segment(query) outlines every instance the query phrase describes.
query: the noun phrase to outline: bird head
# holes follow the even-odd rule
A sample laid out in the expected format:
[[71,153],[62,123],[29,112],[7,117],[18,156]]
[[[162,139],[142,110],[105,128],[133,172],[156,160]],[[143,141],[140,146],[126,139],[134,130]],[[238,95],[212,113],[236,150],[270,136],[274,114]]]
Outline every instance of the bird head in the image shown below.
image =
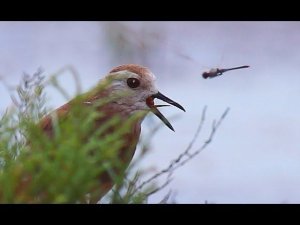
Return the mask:
[[113,101],[125,109],[123,110],[128,110],[132,113],[137,111],[146,110],[153,112],[157,117],[161,119],[164,124],[174,131],[174,129],[170,123],[163,115],[158,109],[158,107],[168,106],[166,105],[155,105],[154,100],[155,98],[159,99],[184,111],[185,110],[181,105],[167,97],[160,92],[158,90],[155,84],[155,75],[147,68],[139,65],[131,64],[126,64],[113,68],[110,72],[104,79],[109,80],[109,85],[110,95],[121,96]]

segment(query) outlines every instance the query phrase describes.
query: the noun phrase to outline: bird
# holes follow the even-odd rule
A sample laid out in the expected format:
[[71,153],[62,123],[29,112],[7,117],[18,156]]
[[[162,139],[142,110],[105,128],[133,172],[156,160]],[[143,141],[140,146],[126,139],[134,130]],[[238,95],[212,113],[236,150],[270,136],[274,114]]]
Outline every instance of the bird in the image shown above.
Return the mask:
[[[61,106],[41,119],[39,125],[42,130],[49,138],[53,138],[55,133],[54,124],[54,115],[56,116],[58,123],[64,120],[70,112],[75,101],[82,105],[82,108],[94,105],[99,101],[109,99],[97,107],[97,111],[101,113],[101,118],[96,118],[94,122],[95,125],[91,132],[102,126],[107,121],[115,116],[119,116],[121,124],[126,122],[132,116],[142,112],[141,116],[137,117],[130,126],[127,133],[122,136],[123,140],[123,144],[119,148],[119,154],[118,156],[125,166],[120,172],[117,168],[117,173],[122,174],[131,161],[135,152],[140,137],[141,129],[141,124],[148,112],[152,112],[170,129],[174,131],[173,127],[163,114],[157,108],[172,105],[183,111],[186,111],[181,105],[163,94],[157,88],[155,83],[156,77],[148,68],[141,65],[133,64],[124,64],[113,68],[105,77],[101,79],[97,85],[89,91],[81,95],[81,98],[75,98]],[[99,189],[101,189],[97,196],[90,199],[90,203],[96,203],[114,186],[114,181],[108,172],[99,173]],[[159,99],[171,105],[155,105],[154,100]],[[108,135],[117,131],[118,127],[113,127],[104,134]],[[87,137],[91,134],[86,134]]]

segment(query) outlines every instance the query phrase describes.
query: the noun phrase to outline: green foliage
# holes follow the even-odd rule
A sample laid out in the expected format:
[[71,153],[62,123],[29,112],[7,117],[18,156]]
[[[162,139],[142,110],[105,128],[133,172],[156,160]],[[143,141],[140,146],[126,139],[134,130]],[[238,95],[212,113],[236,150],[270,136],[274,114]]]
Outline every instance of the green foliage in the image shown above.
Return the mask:
[[[121,123],[119,117],[114,117],[95,130],[94,122],[102,116],[96,109],[105,101],[86,107],[82,107],[82,99],[83,95],[79,95],[72,103],[72,108],[67,115],[59,119],[55,113],[51,114],[54,128],[54,136],[50,139],[38,123],[46,113],[43,76],[40,71],[31,77],[25,75],[22,82],[17,88],[17,97],[12,97],[16,107],[6,111],[0,121],[0,203],[86,203],[90,201],[94,203],[108,191],[106,187],[102,190],[103,185],[99,180],[99,175],[106,173],[117,184],[118,188],[112,196],[112,203],[139,203],[144,202],[146,198],[141,198],[139,192],[131,193],[133,183],[126,182],[124,171],[128,165],[120,160],[118,151],[123,142],[122,136],[128,132],[130,126],[140,115],[133,116],[125,123]],[[116,198],[124,188],[128,188],[126,198]],[[109,135],[103,135],[114,126],[120,126],[117,131]],[[57,86],[57,82],[52,82],[52,85]],[[51,81],[56,81],[53,77]]]

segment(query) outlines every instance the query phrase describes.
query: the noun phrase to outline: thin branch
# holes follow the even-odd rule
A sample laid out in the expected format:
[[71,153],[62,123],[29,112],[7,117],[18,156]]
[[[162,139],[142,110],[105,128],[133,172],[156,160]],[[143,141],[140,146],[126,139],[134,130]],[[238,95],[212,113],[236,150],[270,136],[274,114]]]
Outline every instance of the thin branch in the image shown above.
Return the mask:
[[168,201],[172,193],[172,192],[170,189],[169,191],[165,197],[158,203],[161,204],[167,204]]
[[47,83],[46,84],[51,83],[55,85],[55,86],[63,95],[65,97],[68,99],[69,99],[69,95],[66,93],[62,87],[58,85],[57,78],[58,77],[66,72],[70,72],[71,76],[72,76],[75,83],[76,91],[76,95],[77,95],[81,93],[81,86],[79,78],[80,77],[78,71],[71,65],[67,65],[63,67],[56,72],[51,75],[49,80],[45,82]]
[[200,123],[194,136],[192,140],[188,146],[185,152],[187,152],[191,149],[194,144],[194,143],[198,137],[202,129],[205,119],[206,112],[207,106],[204,106],[203,110],[202,111],[202,115]]
[[[225,118],[229,111],[229,108],[226,109],[218,121],[213,121],[212,126],[212,128],[209,137],[199,149],[192,153],[190,153],[190,151],[199,135],[202,129],[205,119],[206,110],[206,106],[203,108],[201,120],[196,132],[192,140],[189,144],[188,146],[183,153],[181,153],[178,157],[171,161],[171,162],[168,167],[155,174],[151,177],[143,182],[138,186],[136,187],[136,191],[140,190],[141,189],[147,184],[161,176],[167,173],[168,173],[167,182],[165,183],[169,183],[170,179],[171,176],[174,171],[175,170],[180,167],[193,158],[206,148],[212,141],[214,137],[217,130]],[[158,187],[156,192],[164,187],[164,185],[160,187]],[[184,159],[183,160],[184,157],[188,157]],[[150,195],[148,192],[148,196]]]
[[221,124],[222,122],[225,118],[229,111],[229,108],[227,108],[224,112],[220,118],[216,123],[215,119],[212,124],[212,127],[211,132],[208,138],[200,148],[191,154],[186,156],[189,158],[187,158],[181,162],[176,165],[172,170],[172,172],[176,169],[182,166],[191,159],[197,155],[207,147],[212,141],[215,135],[217,130]]
[[148,198],[151,194],[152,195],[156,193],[167,186],[172,180],[173,179],[168,178],[163,184],[151,191],[145,194]]

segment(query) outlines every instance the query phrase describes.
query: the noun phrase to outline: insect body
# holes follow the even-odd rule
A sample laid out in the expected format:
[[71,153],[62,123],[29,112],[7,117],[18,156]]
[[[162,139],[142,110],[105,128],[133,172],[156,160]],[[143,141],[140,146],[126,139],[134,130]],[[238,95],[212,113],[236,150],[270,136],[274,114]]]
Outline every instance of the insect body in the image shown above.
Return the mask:
[[212,69],[208,72],[204,72],[202,75],[204,79],[211,78],[222,75],[225,72],[232,70],[240,69],[244,68],[248,68],[250,66],[244,65],[246,66],[242,66],[230,68],[224,69],[214,68]]

